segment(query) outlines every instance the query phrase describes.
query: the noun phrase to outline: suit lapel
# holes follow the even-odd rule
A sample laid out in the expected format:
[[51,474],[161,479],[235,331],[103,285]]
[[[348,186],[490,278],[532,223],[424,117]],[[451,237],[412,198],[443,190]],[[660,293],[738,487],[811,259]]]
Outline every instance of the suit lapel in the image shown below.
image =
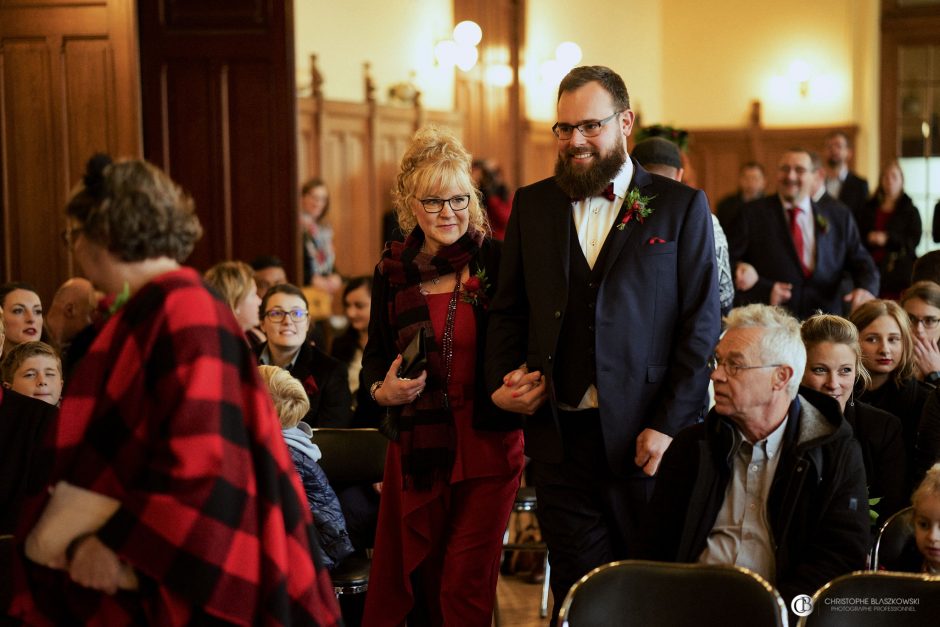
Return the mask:
[[[606,240],[600,256],[603,260],[603,277],[607,274],[620,255],[626,243],[631,237],[639,222],[633,219],[621,230],[617,228],[622,222],[628,208],[625,200]],[[642,195],[652,195],[649,189],[653,182],[651,174],[643,168],[634,160],[634,174],[626,194],[636,187]],[[655,207],[655,199],[649,204]]]
[[548,235],[555,240],[557,256],[562,266],[563,282],[565,293],[564,297],[567,298],[567,289],[570,271],[570,231],[572,227],[572,214],[571,203],[567,196],[556,185],[554,189],[555,193],[549,198],[548,214],[550,221],[551,229],[555,232]]
[[822,238],[827,237],[830,219],[823,203],[818,204],[815,202],[811,201],[811,205],[813,213],[814,247],[814,266],[812,274],[815,274],[827,266],[828,262],[823,253],[829,249]]

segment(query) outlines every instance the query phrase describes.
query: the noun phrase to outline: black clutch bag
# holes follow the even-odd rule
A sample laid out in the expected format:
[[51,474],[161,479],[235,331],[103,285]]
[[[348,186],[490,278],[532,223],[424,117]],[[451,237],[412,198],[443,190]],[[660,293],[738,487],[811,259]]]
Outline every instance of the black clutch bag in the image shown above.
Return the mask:
[[[426,329],[422,326],[402,352],[402,362],[398,374],[399,378],[412,379],[420,375],[421,371],[426,369],[427,361],[426,344],[427,340]],[[400,415],[401,407],[387,407],[384,415],[380,421],[379,431],[394,442],[399,440],[399,426],[398,422]]]
[[398,374],[399,378],[406,379],[413,379],[420,375],[421,371],[425,370],[427,366],[427,361],[426,344],[427,340],[425,327],[422,326],[402,352],[402,362]]

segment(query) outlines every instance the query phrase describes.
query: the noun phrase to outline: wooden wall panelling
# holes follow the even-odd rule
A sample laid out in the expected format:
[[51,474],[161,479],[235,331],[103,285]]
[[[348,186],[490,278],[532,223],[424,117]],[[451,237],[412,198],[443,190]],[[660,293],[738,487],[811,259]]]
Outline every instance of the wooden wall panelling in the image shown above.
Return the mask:
[[100,150],[116,156],[140,156],[140,112],[134,0],[0,0],[0,172],[0,244],[0,280],[26,280],[36,285],[44,302],[48,304],[57,285],[76,272],[68,251],[61,244],[57,235],[65,227],[64,204],[72,187],[78,182],[89,155]]
[[145,150],[148,158],[167,170],[173,178],[193,195],[205,233],[187,262],[201,270],[225,258],[249,259],[262,254],[276,254],[284,260],[292,279],[300,270],[300,253],[296,219],[297,195],[297,120],[294,76],[292,3],[261,0],[241,0],[225,3],[208,0],[139,0]]
[[854,143],[859,128],[854,126],[766,128],[761,125],[759,103],[754,102],[750,123],[745,127],[734,129],[688,129],[689,141],[687,156],[695,175],[695,180],[689,183],[704,190],[713,210],[723,197],[737,190],[737,179],[740,166],[749,161],[761,163],[765,169],[768,193],[775,188],[777,162],[782,154],[791,148],[803,148],[819,153],[823,151],[825,138],[830,133],[838,130],[846,133]]
[[714,210],[718,202],[727,194],[734,193],[737,189],[738,172],[741,165],[751,159],[749,141],[746,133],[743,129],[722,131],[691,131],[687,156],[696,174],[696,185],[706,191],[710,206]]
[[395,107],[378,107],[375,125],[374,145],[375,196],[376,200],[368,217],[370,238],[366,242],[375,243],[374,257],[376,262],[385,243],[382,231],[382,219],[386,211],[392,210],[392,191],[395,185],[401,159],[419,123],[419,113],[416,109]]
[[330,205],[328,219],[334,230],[334,244],[336,252],[336,268],[343,274],[363,274],[375,266],[375,246],[365,246],[365,242],[374,242],[378,240],[377,229],[370,238],[371,214],[375,212],[373,201],[372,147],[370,143],[368,105],[357,103],[337,103],[326,101],[324,105],[321,170],[320,174],[330,188]]

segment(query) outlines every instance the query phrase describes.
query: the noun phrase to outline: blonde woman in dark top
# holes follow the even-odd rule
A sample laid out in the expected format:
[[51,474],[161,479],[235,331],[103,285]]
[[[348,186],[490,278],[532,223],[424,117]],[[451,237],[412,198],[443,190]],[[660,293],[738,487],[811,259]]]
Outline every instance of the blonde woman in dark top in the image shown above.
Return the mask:
[[857,382],[869,383],[870,375],[862,363],[862,355],[858,340],[858,331],[852,323],[842,317],[826,314],[817,314],[804,321],[801,328],[801,334],[807,353],[806,367],[802,380],[802,385],[831,396],[837,400],[861,447],[870,499],[880,499],[871,507],[880,522],[907,504],[906,463],[901,424],[896,416],[854,399],[853,391]]

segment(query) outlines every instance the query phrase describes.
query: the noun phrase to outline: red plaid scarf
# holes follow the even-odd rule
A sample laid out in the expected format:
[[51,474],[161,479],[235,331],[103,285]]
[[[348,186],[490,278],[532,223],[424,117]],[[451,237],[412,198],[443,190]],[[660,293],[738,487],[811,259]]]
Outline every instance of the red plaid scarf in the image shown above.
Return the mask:
[[477,255],[484,234],[471,229],[454,243],[439,250],[435,256],[421,251],[425,236],[417,226],[404,242],[392,242],[383,254],[378,270],[388,279],[393,290],[389,304],[389,323],[397,332],[397,348],[400,353],[422,327],[426,329],[428,370],[424,392],[415,402],[402,407],[398,425],[404,487],[426,490],[437,480],[448,480],[456,448],[453,417],[446,401],[446,373],[439,338],[435,338],[425,297],[420,290],[420,283],[453,273],[458,277],[463,268]]
[[314,531],[303,492],[282,437],[279,422],[230,308],[208,292],[193,269],[164,273],[140,290],[111,318],[79,366],[67,389],[56,439],[58,454],[55,477],[120,500],[123,506],[96,535],[142,576],[141,590],[136,596],[96,594],[66,582],[55,603],[70,621],[121,624],[145,618],[149,624],[182,624],[208,616],[243,625],[335,625],[341,621],[327,573],[310,557]]

